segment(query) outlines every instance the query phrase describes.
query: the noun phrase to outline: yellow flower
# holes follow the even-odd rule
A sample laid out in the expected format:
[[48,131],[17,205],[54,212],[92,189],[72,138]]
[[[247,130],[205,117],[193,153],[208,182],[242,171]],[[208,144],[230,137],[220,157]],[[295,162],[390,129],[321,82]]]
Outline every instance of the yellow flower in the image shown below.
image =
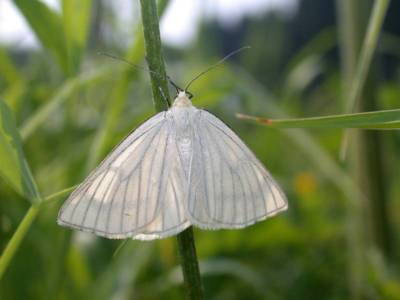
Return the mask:
[[315,177],[313,173],[309,172],[305,171],[307,172],[302,172],[296,175],[294,179],[294,188],[296,192],[302,196],[305,196],[315,191],[317,184],[316,178]]

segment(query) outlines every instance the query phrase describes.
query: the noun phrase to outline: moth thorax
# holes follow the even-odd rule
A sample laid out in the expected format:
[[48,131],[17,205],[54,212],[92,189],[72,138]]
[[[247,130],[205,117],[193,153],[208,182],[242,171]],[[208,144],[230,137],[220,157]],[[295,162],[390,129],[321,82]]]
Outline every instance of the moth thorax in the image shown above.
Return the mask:
[[180,91],[174,101],[173,106],[184,107],[192,106],[191,100],[189,98],[185,91]]

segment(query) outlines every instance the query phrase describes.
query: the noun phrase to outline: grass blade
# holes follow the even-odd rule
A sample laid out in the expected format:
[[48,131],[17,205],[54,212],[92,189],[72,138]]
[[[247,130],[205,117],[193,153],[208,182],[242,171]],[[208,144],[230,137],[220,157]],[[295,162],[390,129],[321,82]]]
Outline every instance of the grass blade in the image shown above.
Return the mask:
[[357,67],[355,76],[353,80],[349,94],[347,98],[346,108],[345,112],[347,113],[353,111],[356,105],[366,80],[369,68],[371,64],[372,58],[376,48],[378,39],[382,26],[390,1],[388,0],[376,0],[373,8],[372,13],[365,38],[363,44],[361,52],[359,61]]
[[0,100],[0,155],[2,162],[0,165],[0,174],[17,192],[33,202],[39,200],[40,198],[38,191],[30,170],[23,152],[21,139],[14,120],[12,111],[9,108],[4,101]]
[[395,109],[393,110],[387,110],[367,112],[348,114],[324,116],[322,117],[300,118],[292,119],[269,119],[245,115],[241,114],[237,114],[237,117],[241,119],[256,121],[256,122],[272,128],[349,128],[372,129],[400,129],[400,109]]
[[[377,44],[387,10],[391,0],[376,0],[373,7],[366,34],[363,43],[354,76],[354,79],[352,79],[351,84],[347,89],[345,112],[346,113],[354,112],[359,104],[359,99],[367,78],[368,73]],[[349,132],[345,130],[342,140],[340,152],[340,156],[343,161],[346,157],[349,139]]]

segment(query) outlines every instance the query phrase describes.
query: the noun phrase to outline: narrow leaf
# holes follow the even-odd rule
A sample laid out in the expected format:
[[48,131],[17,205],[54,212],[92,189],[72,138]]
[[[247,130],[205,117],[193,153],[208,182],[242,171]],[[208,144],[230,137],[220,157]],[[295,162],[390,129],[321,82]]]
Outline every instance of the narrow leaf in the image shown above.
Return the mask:
[[236,114],[239,119],[252,120],[267,126],[274,128],[349,128],[372,129],[400,129],[400,109],[395,109],[393,110],[387,110],[367,112],[348,114],[324,116],[322,117],[300,118],[296,119],[268,119],[240,114]]
[[380,0],[375,2],[369,22],[366,34],[364,38],[363,44],[358,62],[355,76],[352,81],[347,97],[346,110],[347,113],[353,111],[356,106],[365,83],[375,50],[377,49],[378,40],[383,24],[390,2],[390,0]]
[[0,176],[2,177],[19,193],[32,201],[39,200],[39,194],[26,160],[22,149],[22,145],[20,136],[16,127],[12,112],[6,104],[5,102],[0,100],[0,157],[1,161],[0,166]]

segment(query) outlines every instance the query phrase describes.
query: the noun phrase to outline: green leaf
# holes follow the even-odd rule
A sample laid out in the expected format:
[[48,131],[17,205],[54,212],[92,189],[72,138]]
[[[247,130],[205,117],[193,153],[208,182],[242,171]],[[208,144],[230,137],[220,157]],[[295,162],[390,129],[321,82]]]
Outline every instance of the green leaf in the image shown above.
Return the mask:
[[23,152],[22,147],[21,139],[15,124],[12,111],[8,107],[5,102],[0,100],[0,155],[1,159],[0,170],[0,175],[19,193],[25,197],[33,201],[40,199],[39,194]]
[[44,47],[48,48],[50,52],[54,55],[57,61],[65,73],[70,74],[69,65],[67,52],[67,48],[65,42],[65,37],[63,33],[63,27],[60,16],[41,1],[35,0],[25,1],[27,0],[14,0],[14,3],[23,15],[38,38]]
[[67,48],[71,70],[75,73],[79,70],[82,54],[86,46],[87,38],[89,30],[90,21],[92,4],[92,0],[62,0],[63,19],[64,31],[66,39]]
[[236,114],[239,119],[252,120],[267,126],[274,128],[342,128],[377,129],[400,129],[400,109],[395,109],[393,110],[387,110],[367,112],[348,114],[306,118],[290,119],[268,119],[240,114]]

